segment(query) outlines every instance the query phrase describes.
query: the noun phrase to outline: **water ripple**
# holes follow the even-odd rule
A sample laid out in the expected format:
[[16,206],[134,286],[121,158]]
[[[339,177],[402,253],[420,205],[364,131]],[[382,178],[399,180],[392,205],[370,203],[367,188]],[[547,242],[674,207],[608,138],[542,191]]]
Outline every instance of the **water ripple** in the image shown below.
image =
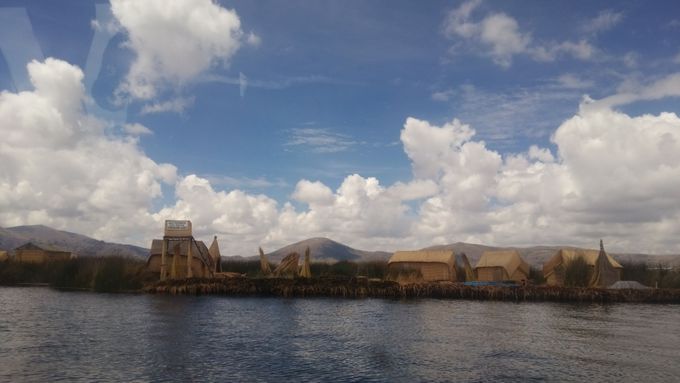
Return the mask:
[[125,381],[247,381],[402,382],[425,381],[439,382],[544,381],[677,381],[679,376],[680,307],[671,305],[591,305],[424,300],[419,301],[195,297],[69,293],[40,288],[0,288],[0,382],[84,381],[114,382]]

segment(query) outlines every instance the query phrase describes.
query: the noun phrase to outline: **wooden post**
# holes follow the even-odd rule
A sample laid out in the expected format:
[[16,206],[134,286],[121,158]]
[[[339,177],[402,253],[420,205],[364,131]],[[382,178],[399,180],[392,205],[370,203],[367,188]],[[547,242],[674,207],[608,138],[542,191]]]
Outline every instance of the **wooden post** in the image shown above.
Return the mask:
[[187,258],[187,278],[192,278],[192,252],[193,238],[190,238],[189,241],[188,245]]
[[167,245],[167,241],[164,237],[162,244],[161,262],[160,273],[160,280],[163,281],[166,279],[167,270],[166,269],[166,261]]
[[180,244],[176,244],[173,249],[173,255],[171,271],[171,279],[176,279],[177,277],[177,261],[180,254],[181,250]]

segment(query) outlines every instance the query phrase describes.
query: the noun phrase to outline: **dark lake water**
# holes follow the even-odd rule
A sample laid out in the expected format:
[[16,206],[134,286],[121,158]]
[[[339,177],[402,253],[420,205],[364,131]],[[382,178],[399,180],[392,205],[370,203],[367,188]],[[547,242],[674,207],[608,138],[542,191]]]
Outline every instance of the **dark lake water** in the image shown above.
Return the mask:
[[135,295],[114,295],[56,291],[45,288],[0,288],[0,381],[14,382],[77,381],[374,381],[378,382],[467,381],[680,382],[680,305],[521,303],[430,300],[419,301],[194,297]]

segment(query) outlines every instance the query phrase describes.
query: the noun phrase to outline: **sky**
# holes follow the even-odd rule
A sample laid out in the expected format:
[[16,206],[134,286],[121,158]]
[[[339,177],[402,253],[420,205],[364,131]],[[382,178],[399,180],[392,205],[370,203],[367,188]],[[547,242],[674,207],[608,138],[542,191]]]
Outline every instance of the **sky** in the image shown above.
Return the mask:
[[0,227],[41,224],[106,240],[146,246],[161,234],[164,219],[191,219],[196,238],[219,237],[223,255],[254,255],[259,245],[267,251],[310,237],[328,237],[359,249],[392,251],[458,242],[521,246],[545,244],[596,247],[601,237],[609,250],[621,252],[680,253],[680,15],[680,5],[674,1],[398,1],[222,1],[200,0],[25,1],[1,0],[0,13]]

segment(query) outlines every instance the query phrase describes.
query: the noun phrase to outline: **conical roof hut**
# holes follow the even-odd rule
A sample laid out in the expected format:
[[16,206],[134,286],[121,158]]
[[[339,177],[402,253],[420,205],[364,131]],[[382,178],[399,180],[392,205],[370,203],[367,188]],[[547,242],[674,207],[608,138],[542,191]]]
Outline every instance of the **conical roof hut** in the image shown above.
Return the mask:
[[388,279],[395,280],[403,283],[425,281],[463,281],[467,280],[471,270],[467,257],[463,254],[456,256],[452,250],[422,250],[418,251],[396,251],[388,261]]
[[[554,256],[544,263],[543,268],[543,273],[547,284],[553,286],[563,286],[565,282],[565,273],[567,265],[578,258],[582,258],[588,266],[590,276],[589,280],[592,286],[608,286],[621,279],[620,278],[623,267],[612,257],[602,250],[564,248],[558,250]],[[612,282],[606,285],[603,285],[604,282]],[[600,272],[595,272],[597,268]]]
[[623,268],[618,262],[616,262],[619,267],[615,267],[610,260],[611,257],[605,252],[602,239],[600,242],[600,250],[596,259],[592,275],[590,279],[589,286],[594,287],[608,287],[621,279],[621,272]]
[[215,272],[220,272],[222,271],[221,264],[221,255],[218,242],[217,240],[217,236],[214,236],[213,242],[212,243],[208,250],[209,255],[211,256],[215,265]]
[[529,275],[529,265],[520,255],[516,250],[505,250],[503,251],[487,251],[483,253],[475,268],[476,277],[478,281],[496,282],[499,281],[512,280],[518,282],[522,282],[527,280]]

